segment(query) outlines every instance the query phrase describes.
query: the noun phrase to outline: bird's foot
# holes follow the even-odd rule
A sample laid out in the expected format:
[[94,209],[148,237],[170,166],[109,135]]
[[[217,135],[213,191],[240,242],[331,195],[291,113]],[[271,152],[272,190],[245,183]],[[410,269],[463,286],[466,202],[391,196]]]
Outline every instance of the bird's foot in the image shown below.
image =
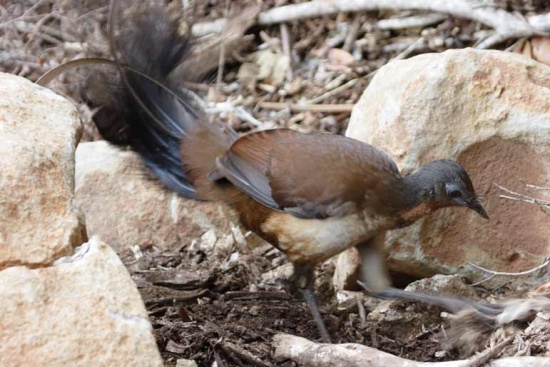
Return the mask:
[[300,290],[306,302],[314,320],[316,323],[320,333],[322,341],[325,343],[332,343],[330,336],[323,320],[322,319],[316,297],[312,289],[306,288]]
[[294,263],[294,273],[292,278],[293,288],[298,290],[302,295],[319,330],[321,338],[324,343],[331,343],[331,339],[329,335],[328,331],[322,318],[316,296],[314,292],[314,284],[315,278],[314,269],[314,265],[310,264],[298,264]]

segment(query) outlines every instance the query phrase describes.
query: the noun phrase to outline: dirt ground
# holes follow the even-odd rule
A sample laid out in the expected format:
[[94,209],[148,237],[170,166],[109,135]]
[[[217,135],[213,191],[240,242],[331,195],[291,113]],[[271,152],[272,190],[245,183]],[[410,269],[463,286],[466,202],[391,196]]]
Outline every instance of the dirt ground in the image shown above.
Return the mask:
[[[219,366],[295,366],[293,362],[275,361],[272,355],[271,340],[275,333],[287,333],[319,341],[319,333],[306,305],[300,297],[291,293],[286,284],[270,284],[261,276],[286,263],[282,255],[267,245],[255,250],[233,262],[216,256],[210,257],[200,250],[194,250],[184,247],[176,253],[148,250],[138,261],[131,250],[121,255],[142,295],[150,316],[159,348],[167,366],[173,366],[178,358],[193,359],[201,366],[210,366],[217,360]],[[331,283],[333,266],[326,264],[319,269],[317,291],[325,301],[322,310],[324,319],[334,342],[341,343],[353,342],[375,347],[381,350],[406,358],[421,361],[442,361],[456,359],[460,353],[454,349],[442,353],[441,333],[446,322],[439,317],[440,308],[399,301],[399,308],[403,313],[414,314],[416,321],[405,324],[379,323],[375,321],[362,320],[358,306],[354,303],[339,307],[330,301],[334,293]],[[378,302],[371,298],[364,304],[373,308]],[[435,358],[437,352],[443,354]]]
[[[246,30],[238,51],[229,55],[220,78],[212,77],[213,84],[201,83],[192,87],[217,109],[215,115],[241,132],[272,127],[288,127],[303,131],[320,130],[338,133],[345,132],[351,110],[377,70],[389,61],[422,53],[475,46],[488,27],[470,20],[447,17],[426,26],[400,29],[381,29],[377,25],[380,20],[423,14],[409,11],[371,11],[358,14],[338,14],[289,23],[286,30],[279,26],[253,26]],[[138,256],[130,250],[121,254],[144,299],[160,350],[167,366],[175,366],[178,359],[193,359],[201,366],[273,366],[295,366],[294,362],[273,360],[272,335],[283,332],[319,341],[318,331],[304,302],[288,291],[286,285],[266,280],[265,274],[286,264],[284,256],[269,247],[261,246],[232,259],[208,254],[189,245],[190,240],[174,251],[145,250]],[[0,0],[0,71],[16,74],[34,81],[47,70],[69,60],[87,56],[109,56],[107,24],[107,0]],[[323,300],[323,316],[335,343],[360,343],[409,359],[420,361],[445,361],[464,357],[458,349],[443,350],[448,322],[440,317],[440,309],[400,301],[393,309],[410,318],[408,322],[382,323],[364,318],[379,302],[369,299],[337,305],[331,283],[333,267],[326,263],[319,271],[318,292]],[[203,1],[183,0],[185,19],[195,23],[208,22],[238,14],[247,6],[259,3],[262,10],[304,1],[273,0]],[[49,87],[73,100],[80,110],[85,128],[83,141],[101,139],[90,121],[90,111],[80,103],[78,88],[82,81],[93,69],[80,68],[60,76]],[[550,10],[550,1],[500,0],[491,4],[524,15],[544,13]],[[258,51],[272,52],[271,60],[281,60],[285,55],[290,57],[290,68],[274,69],[267,75],[259,77]],[[548,355],[547,339],[529,340],[530,355]],[[498,44],[494,48],[514,50],[530,41],[513,39]],[[331,107],[327,109],[297,108],[290,105],[303,101]],[[491,335],[479,340],[480,349],[491,343]],[[239,108],[249,111],[250,116],[244,116]],[[516,325],[519,331],[527,325]]]
[[[182,246],[174,251],[160,251],[153,248],[137,254],[129,250],[120,255],[138,286],[150,316],[157,342],[166,366],[175,366],[179,359],[195,360],[199,366],[264,366],[300,366],[294,362],[274,359],[272,339],[276,333],[287,333],[320,342],[318,330],[304,301],[291,291],[288,282],[277,279],[290,264],[279,251],[265,243],[248,251],[235,251],[230,255],[204,251],[194,246]],[[539,313],[539,327],[534,331],[527,331],[534,315],[526,321],[516,322],[504,328],[498,328],[491,324],[476,325],[456,324],[452,319],[444,318],[441,308],[407,301],[396,301],[387,309],[380,306],[382,301],[367,297],[358,292],[348,293],[360,300],[337,302],[332,282],[334,265],[329,261],[318,268],[316,292],[322,302],[322,315],[334,343],[359,343],[411,360],[429,362],[453,361],[474,356],[478,352],[494,350],[495,345],[512,336],[514,341],[501,352],[500,356],[516,356],[520,355],[549,356],[550,324],[546,321],[547,313]],[[505,281],[496,288],[467,287],[469,295],[482,299],[514,294],[518,287]],[[380,318],[364,317],[379,309],[386,314]]]

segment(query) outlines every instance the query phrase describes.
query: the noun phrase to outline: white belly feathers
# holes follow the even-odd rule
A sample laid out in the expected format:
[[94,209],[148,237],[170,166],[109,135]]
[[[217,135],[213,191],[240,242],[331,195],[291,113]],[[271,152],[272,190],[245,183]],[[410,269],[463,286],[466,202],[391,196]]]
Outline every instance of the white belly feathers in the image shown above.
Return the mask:
[[387,217],[365,215],[364,213],[323,219],[301,219],[285,213],[275,213],[260,227],[264,232],[278,234],[279,247],[286,252],[291,261],[323,261],[346,249],[371,238],[382,230],[387,228],[389,221]]

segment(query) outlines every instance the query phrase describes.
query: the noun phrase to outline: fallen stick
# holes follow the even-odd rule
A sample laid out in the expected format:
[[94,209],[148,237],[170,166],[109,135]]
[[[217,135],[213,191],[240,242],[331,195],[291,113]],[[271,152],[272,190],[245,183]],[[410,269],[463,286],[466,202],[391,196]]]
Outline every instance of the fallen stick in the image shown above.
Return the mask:
[[482,280],[471,285],[476,286],[481,284],[487,281],[492,279],[497,276],[521,276],[528,275],[547,267],[550,263],[550,257],[546,257],[543,262],[543,263],[533,268],[524,271],[518,272],[505,272],[490,270],[470,262],[466,264],[484,273],[488,274],[488,276]]
[[319,344],[300,337],[284,334],[278,334],[274,336],[273,345],[275,349],[274,356],[278,360],[290,359],[307,367],[327,367],[331,366],[348,367],[467,367],[470,362],[466,360],[453,362],[446,362],[430,363],[407,360],[376,349],[358,344]]
[[470,361],[468,367],[481,367],[487,364],[491,360],[498,356],[503,350],[506,347],[512,343],[516,335],[512,335],[507,338],[503,341],[493,347],[474,357]]
[[377,22],[376,27],[382,30],[395,30],[411,28],[422,27],[426,27],[431,25],[437,23],[444,21],[448,17],[447,15],[434,13],[435,14],[425,14],[407,17],[399,18],[382,19]]
[[265,362],[255,356],[250,352],[244,349],[239,345],[225,341],[221,341],[219,344],[224,351],[229,354],[235,354],[239,358],[250,363],[255,366],[262,367],[273,367],[270,363]]
[[271,102],[259,102],[258,107],[266,109],[280,110],[289,109],[295,112],[304,112],[308,111],[313,112],[330,113],[351,112],[354,106],[353,104],[301,104],[293,103]]
[[544,35],[550,28],[549,18],[536,17],[532,19],[537,26],[530,24],[530,17],[522,18],[502,9],[488,6],[481,1],[467,0],[339,0],[318,0],[318,1],[302,3],[275,8],[259,14],[258,22],[261,26],[276,23],[334,14],[341,12],[353,12],[384,9],[391,10],[424,10],[447,14],[457,17],[475,20],[496,30],[494,34],[478,44],[478,48],[486,48],[510,38],[528,37],[534,35]]
[[[277,7],[258,14],[257,25],[269,25],[337,14],[341,12],[359,12],[377,10],[420,10],[446,14],[456,17],[474,20],[494,29],[494,33],[477,44],[477,48],[488,48],[496,44],[511,38],[529,37],[535,35],[548,35],[550,30],[550,14],[537,15],[526,17],[522,17],[494,6],[488,6],[486,2],[479,0],[319,0]],[[198,34],[203,33],[204,28],[208,26],[198,24],[194,26]],[[221,28],[223,22],[218,21],[217,28]]]
[[[286,334],[276,334],[273,339],[274,357],[278,360],[291,360],[307,367],[330,367],[334,366],[345,367],[469,367],[479,365],[480,358],[476,357],[466,360],[439,362],[421,362],[404,359],[376,349],[358,344],[319,344],[300,337]],[[509,357],[489,362],[490,367],[550,367],[550,358],[544,357]],[[495,356],[495,350],[489,350],[490,355]]]
[[493,361],[489,363],[489,367],[550,367],[550,358],[544,357],[509,357]]

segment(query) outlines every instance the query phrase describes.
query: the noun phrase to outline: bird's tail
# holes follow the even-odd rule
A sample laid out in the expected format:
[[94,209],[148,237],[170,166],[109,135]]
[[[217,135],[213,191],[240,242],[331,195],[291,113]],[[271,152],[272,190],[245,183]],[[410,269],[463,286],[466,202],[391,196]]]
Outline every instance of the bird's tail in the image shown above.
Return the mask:
[[160,6],[148,6],[146,10],[132,14],[131,18],[124,21],[124,27],[117,32],[116,43],[120,56],[120,74],[102,72],[93,74],[87,80],[82,90],[82,95],[87,104],[96,109],[93,119],[103,139],[117,145],[128,146],[139,154],[145,164],[165,186],[187,198],[210,200],[228,199],[235,192],[233,187],[213,182],[207,177],[215,168],[215,158],[224,154],[237,137],[236,132],[221,123],[208,123],[200,99],[192,92],[182,86],[184,80],[176,80],[172,72],[178,67],[178,75],[189,75],[188,81],[196,81],[193,71],[181,72],[190,56],[191,44],[189,37],[180,34],[178,20],[169,14],[169,10]]

